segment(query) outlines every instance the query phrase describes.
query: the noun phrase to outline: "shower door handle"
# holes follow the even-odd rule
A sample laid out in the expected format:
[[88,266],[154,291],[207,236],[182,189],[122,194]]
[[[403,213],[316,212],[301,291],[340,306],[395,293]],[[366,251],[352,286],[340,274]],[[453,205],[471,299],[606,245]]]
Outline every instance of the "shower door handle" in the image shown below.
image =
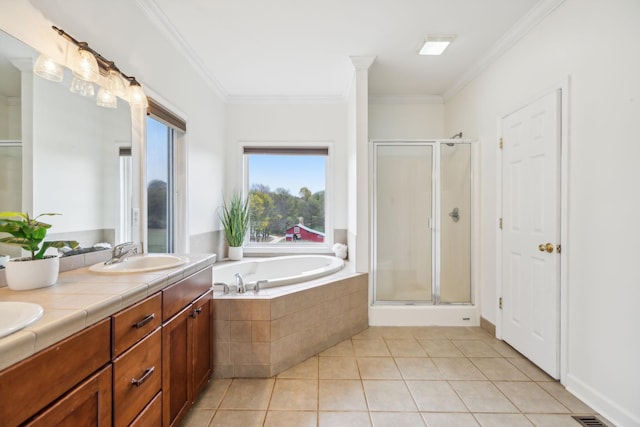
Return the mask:
[[447,214],[452,218],[452,219],[454,222],[458,222],[460,218],[459,210],[457,207]]

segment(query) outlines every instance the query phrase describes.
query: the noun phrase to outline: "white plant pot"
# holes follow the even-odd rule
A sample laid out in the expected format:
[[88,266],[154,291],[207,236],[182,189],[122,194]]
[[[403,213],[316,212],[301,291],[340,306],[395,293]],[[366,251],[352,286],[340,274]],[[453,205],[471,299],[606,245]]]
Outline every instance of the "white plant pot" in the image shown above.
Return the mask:
[[228,252],[228,256],[230,260],[234,261],[238,261],[243,259],[243,248],[241,247],[231,247],[230,245]]
[[33,260],[29,257],[17,258],[9,260],[5,267],[6,280],[9,288],[13,290],[25,290],[34,289],[51,286],[56,283],[59,271],[59,258],[56,254],[42,259]]

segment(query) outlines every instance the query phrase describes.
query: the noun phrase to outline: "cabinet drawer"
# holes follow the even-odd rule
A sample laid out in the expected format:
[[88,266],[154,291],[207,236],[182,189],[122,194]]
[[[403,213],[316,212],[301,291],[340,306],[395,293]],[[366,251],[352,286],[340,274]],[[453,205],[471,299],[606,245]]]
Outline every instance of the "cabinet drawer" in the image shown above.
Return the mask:
[[130,427],[162,426],[162,392],[159,392],[147,406],[129,426]]
[[161,328],[159,328],[113,361],[114,395],[113,401],[114,411],[114,426],[127,426],[161,389]]
[[161,293],[158,293],[120,312],[113,316],[113,357],[117,356],[141,339],[161,325],[162,321],[161,315],[162,299]]
[[163,321],[167,321],[189,304],[212,287],[212,268],[208,267],[168,287],[163,290],[163,298],[162,307]]
[[49,404],[110,361],[110,346],[111,329],[110,319],[106,319],[98,323],[0,372],[0,420],[2,425],[13,426],[21,423]]

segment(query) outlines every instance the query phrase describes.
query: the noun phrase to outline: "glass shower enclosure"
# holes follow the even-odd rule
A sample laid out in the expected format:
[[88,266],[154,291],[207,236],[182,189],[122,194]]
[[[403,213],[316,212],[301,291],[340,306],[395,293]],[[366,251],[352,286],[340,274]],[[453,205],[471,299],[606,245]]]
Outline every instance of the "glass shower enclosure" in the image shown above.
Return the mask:
[[374,304],[418,305],[472,304],[471,281],[471,206],[471,143],[458,140],[437,141],[374,141],[373,252],[373,274]]

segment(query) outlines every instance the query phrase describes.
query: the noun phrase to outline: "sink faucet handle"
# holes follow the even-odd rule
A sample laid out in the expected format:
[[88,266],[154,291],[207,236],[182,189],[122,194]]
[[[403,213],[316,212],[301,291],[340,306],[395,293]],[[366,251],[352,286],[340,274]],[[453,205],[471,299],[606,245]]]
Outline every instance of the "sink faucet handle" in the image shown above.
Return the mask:
[[[118,244],[114,246],[112,251],[115,256],[118,256],[122,254],[125,250],[125,248],[127,248],[135,244],[132,241],[131,242],[127,242]],[[137,250],[137,246],[135,249]]]

